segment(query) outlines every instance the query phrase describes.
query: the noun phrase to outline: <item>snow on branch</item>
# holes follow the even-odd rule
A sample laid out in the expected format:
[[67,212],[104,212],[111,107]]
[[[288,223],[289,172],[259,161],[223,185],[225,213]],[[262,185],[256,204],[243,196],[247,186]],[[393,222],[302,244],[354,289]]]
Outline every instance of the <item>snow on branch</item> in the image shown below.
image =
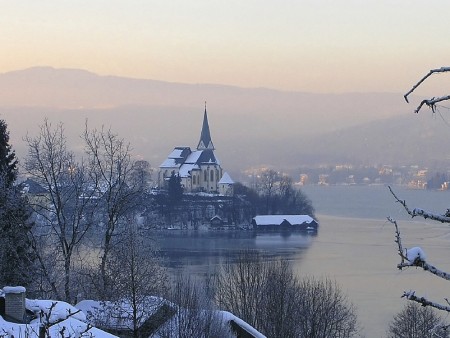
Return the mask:
[[406,292],[406,290],[402,296],[402,298],[406,298],[409,300],[414,301],[422,305],[423,306],[430,306],[437,309],[444,311],[450,312],[450,305],[448,299],[445,299],[447,303],[447,305],[443,305],[438,303],[433,302],[429,300],[424,297],[420,297],[415,295],[415,291],[410,291]]
[[[398,252],[401,258],[401,262],[396,266],[400,270],[407,267],[421,267],[424,271],[428,271],[433,274],[446,280],[450,280],[450,274],[447,273],[427,263],[426,260],[425,254],[420,247],[416,247],[409,249],[403,249],[399,228],[397,222],[389,216],[388,221],[395,225],[396,233],[396,237],[395,241],[398,246]],[[446,298],[447,305],[444,305],[430,301],[424,297],[419,297],[415,295],[415,291],[404,291],[403,297],[421,304],[423,306],[430,306],[437,309],[450,312],[450,302]]]
[[397,243],[399,256],[401,257],[401,262],[397,266],[398,269],[401,270],[408,267],[419,267],[426,271],[427,271],[436,276],[450,281],[450,274],[426,262],[426,257],[424,251],[419,247],[415,247],[408,249],[404,249],[401,242],[400,232],[398,226],[397,222],[390,217],[388,217],[388,221],[395,225],[396,231],[396,237],[395,242]]
[[444,215],[432,213],[419,208],[415,208],[411,210],[407,205],[405,200],[401,200],[394,192],[392,188],[389,185],[388,187],[391,193],[394,197],[397,202],[401,204],[409,215],[413,218],[417,216],[423,217],[425,219],[429,219],[443,223],[450,223],[450,211],[448,208],[446,211]]
[[[409,103],[408,96],[418,87],[430,76],[433,74],[438,73],[450,72],[450,67],[442,67],[440,68],[431,70],[421,79],[404,95],[405,100]],[[433,113],[435,113],[435,107],[436,103],[448,100],[450,100],[450,95],[441,97],[422,100],[419,106],[415,109],[414,113],[418,113],[423,106],[424,104],[432,109]]]

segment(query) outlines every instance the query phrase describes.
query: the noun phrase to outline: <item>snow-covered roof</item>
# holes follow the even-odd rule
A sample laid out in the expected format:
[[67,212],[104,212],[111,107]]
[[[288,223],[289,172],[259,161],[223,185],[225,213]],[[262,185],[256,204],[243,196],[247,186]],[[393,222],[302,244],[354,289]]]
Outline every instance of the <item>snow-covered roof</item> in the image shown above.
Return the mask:
[[169,154],[168,158],[174,158],[172,159],[182,158],[184,157],[183,154],[188,148],[190,151],[189,147],[177,147]]
[[199,165],[207,163],[215,164],[219,164],[219,162],[215,156],[212,150],[208,149],[202,150],[196,150],[189,153],[185,159],[182,155],[181,157],[176,157],[179,155],[185,150],[176,148],[169,156],[160,166],[160,168],[168,168],[173,169],[178,168],[181,177],[188,177],[189,173],[188,172],[194,169],[199,169]]
[[308,224],[314,221],[314,219],[308,215],[258,215],[260,216],[255,216],[253,219],[257,225],[273,225],[278,224],[278,225],[282,223],[286,220],[287,221],[292,225],[300,225],[306,223]]
[[230,175],[226,172],[223,173],[225,174],[223,174],[221,179],[219,180],[218,184],[233,184],[235,183],[232,179]]
[[[26,309],[36,312],[42,312],[46,314],[50,314],[49,323],[58,323],[49,327],[49,337],[61,337],[61,332],[64,333],[63,337],[77,337],[112,338],[117,337],[92,326],[88,326],[85,315],[76,308],[67,303],[61,301],[41,300],[33,300],[25,299],[25,305]],[[29,324],[19,324],[10,322],[0,317],[0,332],[7,334],[12,337],[18,337],[39,338],[40,318],[32,320]]]
[[6,294],[16,294],[25,293],[26,291],[25,287],[19,286],[11,287],[13,286],[7,286],[3,288],[3,292]]
[[[132,329],[131,304],[124,301],[119,304],[111,302],[103,302],[91,300],[85,300],[78,303],[76,307],[84,312],[89,320],[94,324],[102,323],[104,327],[119,329]],[[255,338],[264,338],[266,337],[249,324],[227,311],[214,311],[220,316],[224,323],[229,323],[232,321]],[[148,297],[145,309],[145,314],[139,312],[138,317],[142,317],[142,324],[164,304],[169,305],[175,309],[181,310],[182,308],[160,297]],[[162,331],[168,328],[173,328],[175,332],[179,324],[177,317],[171,315],[167,321],[163,322],[161,327]],[[155,337],[163,337],[158,334],[159,329],[152,335]],[[237,336],[230,331],[230,338]]]
[[[75,305],[84,313],[89,321],[95,325],[107,328],[120,329],[133,329],[133,317],[129,314],[133,313],[132,309],[132,305],[129,301],[125,300],[118,302],[102,301],[88,300],[84,300]],[[149,296],[139,303],[137,317],[141,325],[160,308],[159,307],[167,301],[161,298]]]
[[198,165],[189,163],[187,164],[185,164],[180,167],[179,172],[180,177],[188,177],[190,176],[190,172],[195,169],[199,169]]
[[160,168],[176,168],[182,165],[191,152],[191,149],[188,147],[176,147],[168,156],[166,160],[160,165]]
[[35,300],[25,299],[25,308],[34,312],[39,312],[50,313],[49,321],[52,322],[66,318],[70,314],[72,318],[77,319],[81,321],[86,321],[86,316],[80,311],[75,307],[67,303],[62,301],[46,300]]
[[231,313],[226,311],[220,311],[218,312],[222,315],[222,319],[227,322],[233,321],[242,328],[254,337],[257,338],[265,338],[267,337],[258,331],[252,326],[238,317],[237,317]]
[[167,158],[160,166],[160,168],[177,168],[181,166],[181,163],[176,163],[176,159],[171,158]]
[[188,164],[196,164],[203,152],[203,150],[198,150],[194,151],[186,158],[185,163]]

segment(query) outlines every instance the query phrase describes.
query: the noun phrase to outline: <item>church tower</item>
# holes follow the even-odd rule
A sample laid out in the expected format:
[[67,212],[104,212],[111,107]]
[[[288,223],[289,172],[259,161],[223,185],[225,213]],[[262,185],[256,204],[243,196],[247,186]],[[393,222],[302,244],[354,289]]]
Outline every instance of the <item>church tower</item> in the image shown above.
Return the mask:
[[206,101],[205,103],[205,108],[203,122],[201,133],[200,140],[197,147],[197,150],[204,150],[206,149],[215,150],[214,146],[211,139],[210,131],[208,122],[206,106]]
[[164,162],[159,167],[158,179],[160,188],[167,189],[168,181],[172,174],[178,175],[181,179],[181,183],[186,192],[195,192],[218,193],[225,195],[232,195],[233,191],[232,187],[234,183],[227,173],[224,177],[224,173],[219,160],[215,154],[215,149],[211,137],[207,115],[206,102],[205,107],[203,121],[200,138],[196,150],[193,150],[189,147],[175,147]]

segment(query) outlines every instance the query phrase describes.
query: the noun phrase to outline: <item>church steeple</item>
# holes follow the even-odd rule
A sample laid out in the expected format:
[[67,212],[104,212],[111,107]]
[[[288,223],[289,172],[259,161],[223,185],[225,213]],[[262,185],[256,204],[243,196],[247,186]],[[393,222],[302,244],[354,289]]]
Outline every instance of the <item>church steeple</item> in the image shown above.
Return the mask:
[[197,149],[198,150],[210,149],[215,150],[214,146],[211,139],[208,121],[207,114],[206,105],[206,101],[205,103],[205,108],[203,122],[201,133],[200,140],[198,144]]

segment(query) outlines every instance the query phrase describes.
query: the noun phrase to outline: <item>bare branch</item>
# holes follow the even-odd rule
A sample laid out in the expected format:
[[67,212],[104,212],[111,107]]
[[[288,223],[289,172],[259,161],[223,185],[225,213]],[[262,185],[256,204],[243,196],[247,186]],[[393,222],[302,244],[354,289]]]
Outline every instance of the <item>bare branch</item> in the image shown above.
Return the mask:
[[401,270],[408,267],[419,267],[428,272],[446,280],[450,280],[450,274],[444,271],[443,271],[421,259],[416,259],[412,262],[406,257],[407,252],[407,248],[405,251],[401,242],[401,238],[399,229],[398,225],[396,221],[390,217],[387,217],[388,221],[394,225],[396,229],[396,237],[395,241],[398,246],[398,253],[401,258],[401,262],[397,266],[398,269]]
[[446,280],[450,280],[450,274],[446,272],[441,270],[434,266],[424,261],[415,261],[411,263],[408,263],[404,262],[397,265],[397,266],[400,270],[405,267],[415,266],[416,267],[420,267],[425,271],[429,271],[430,273],[435,275]]
[[406,257],[404,255],[404,251],[402,246],[400,233],[397,222],[393,219],[391,217],[387,217],[388,221],[395,225],[396,231],[396,237],[395,241],[398,245],[398,252],[401,258],[401,262],[397,267],[401,270],[403,266],[403,264],[405,264]]
[[401,204],[409,215],[413,218],[417,216],[419,216],[425,219],[429,219],[441,222],[442,223],[450,223],[450,215],[448,209],[444,215],[436,214],[429,212],[419,208],[415,208],[412,210],[408,207],[405,200],[401,200],[394,192],[392,188],[388,186],[389,189],[392,195],[393,195],[397,202]]
[[414,301],[422,305],[423,306],[430,306],[437,309],[448,312],[450,312],[450,306],[448,305],[444,305],[430,301],[424,297],[420,297],[416,296],[414,291],[410,291],[406,292],[406,290],[402,296],[402,298],[406,298],[409,300]]
[[425,105],[431,108],[432,112],[435,113],[436,111],[436,106],[435,108],[436,103],[448,100],[450,100],[450,95],[445,96],[436,98],[434,97],[430,99],[425,99],[421,101],[420,105],[416,108],[414,112],[418,114],[423,105]]
[[429,73],[425,75],[422,79],[413,86],[412,89],[407,92],[404,96],[405,100],[409,103],[408,98],[409,95],[418,87],[430,76],[435,73],[439,73],[448,72],[450,71],[450,67],[442,67],[438,69],[433,69],[429,71]]

